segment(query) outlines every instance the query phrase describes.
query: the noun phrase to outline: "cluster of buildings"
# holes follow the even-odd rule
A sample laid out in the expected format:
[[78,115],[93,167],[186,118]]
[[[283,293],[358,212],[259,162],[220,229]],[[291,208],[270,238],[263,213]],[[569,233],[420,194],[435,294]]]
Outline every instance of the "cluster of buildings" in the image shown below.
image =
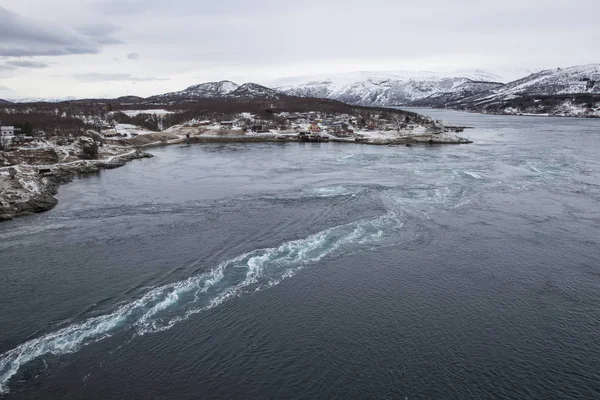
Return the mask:
[[313,112],[283,112],[273,114],[272,118],[265,119],[256,115],[244,114],[233,120],[225,120],[218,122],[207,120],[190,120],[190,126],[225,129],[239,129],[246,132],[263,133],[273,130],[290,133],[299,133],[317,135],[324,133],[338,137],[347,137],[354,136],[357,131],[388,131],[406,128],[409,121],[387,120],[378,114],[364,115],[336,114]]
[[363,115],[337,114],[331,114],[315,112],[310,112],[306,113],[281,113],[277,116],[286,118],[291,128],[298,131],[307,131],[312,134],[318,134],[324,131],[332,135],[339,137],[345,137],[352,136],[359,131],[391,131],[406,128],[408,121],[401,121],[403,122],[389,120],[378,114]]

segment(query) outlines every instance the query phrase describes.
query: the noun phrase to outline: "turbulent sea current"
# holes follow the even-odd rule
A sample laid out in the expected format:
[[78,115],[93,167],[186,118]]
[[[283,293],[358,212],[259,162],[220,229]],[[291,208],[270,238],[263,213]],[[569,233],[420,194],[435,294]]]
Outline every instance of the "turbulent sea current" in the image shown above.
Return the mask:
[[49,212],[0,224],[0,398],[280,398],[591,399],[600,395],[600,120],[482,115],[424,109],[419,111],[455,124],[473,126],[463,133],[475,142],[469,145],[385,146],[327,143],[206,144],[152,149],[155,157],[81,179],[60,188],[58,206]]

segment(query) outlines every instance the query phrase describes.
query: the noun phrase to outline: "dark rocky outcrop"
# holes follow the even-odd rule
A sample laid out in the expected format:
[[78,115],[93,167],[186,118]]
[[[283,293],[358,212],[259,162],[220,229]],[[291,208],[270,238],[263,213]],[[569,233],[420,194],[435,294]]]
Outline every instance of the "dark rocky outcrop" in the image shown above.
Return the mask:
[[[3,191],[0,201],[0,221],[6,221],[18,217],[25,216],[50,210],[59,203],[55,196],[60,185],[70,182],[77,176],[96,173],[102,169],[113,169],[124,165],[129,161],[141,158],[151,157],[153,156],[140,150],[117,157],[105,160],[82,161],[68,164],[45,166],[41,168],[34,165],[22,165],[14,168],[16,172],[16,177],[5,177],[4,186],[10,186]],[[27,188],[26,184],[35,186],[34,190]]]

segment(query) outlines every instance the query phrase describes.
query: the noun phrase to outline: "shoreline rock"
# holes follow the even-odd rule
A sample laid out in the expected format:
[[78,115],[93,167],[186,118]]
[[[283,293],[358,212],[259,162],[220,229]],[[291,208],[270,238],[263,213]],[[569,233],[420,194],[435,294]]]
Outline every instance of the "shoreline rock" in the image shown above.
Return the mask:
[[[17,165],[12,167],[16,172],[13,178],[4,174],[0,175],[0,222],[50,210],[58,204],[56,196],[59,186],[71,182],[75,177],[97,173],[103,169],[113,169],[124,165],[129,161],[136,159],[153,157],[150,153],[136,151],[131,152],[106,159],[94,160],[82,160],[64,164],[58,164],[46,166],[28,165]],[[1,173],[9,168],[5,167],[0,169]]]
[[[396,137],[376,138],[361,138],[359,141],[354,138],[340,138],[330,136],[325,142],[376,145],[432,144],[470,144],[474,141],[454,135],[442,134],[425,134],[423,135],[413,135]],[[254,143],[275,142],[279,143],[294,142],[304,142],[294,136],[285,135],[225,136],[201,136],[193,136],[187,139],[186,142],[177,142],[181,143]]]

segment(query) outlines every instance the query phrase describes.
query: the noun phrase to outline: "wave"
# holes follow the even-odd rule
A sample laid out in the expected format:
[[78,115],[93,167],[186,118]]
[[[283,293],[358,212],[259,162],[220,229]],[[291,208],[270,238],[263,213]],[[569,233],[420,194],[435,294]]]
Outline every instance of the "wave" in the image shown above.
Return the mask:
[[463,171],[465,174],[475,179],[481,179],[481,175],[477,174],[479,173],[468,171]]
[[63,355],[76,352],[84,346],[112,336],[120,332],[129,332],[135,336],[166,330],[193,315],[220,305],[229,299],[247,294],[276,285],[307,265],[313,264],[347,245],[373,243],[385,239],[384,231],[402,227],[401,214],[391,211],[379,217],[362,220],[330,228],[301,239],[285,242],[278,247],[258,249],[223,262],[211,270],[180,281],[153,288],[141,297],[121,305],[112,312],[90,318],[28,341],[0,355],[0,393],[8,392],[8,382],[22,366],[45,355]]
[[319,197],[329,197],[342,196],[355,195],[365,189],[364,188],[358,187],[334,186],[327,186],[323,187],[311,189],[305,192],[307,195]]

